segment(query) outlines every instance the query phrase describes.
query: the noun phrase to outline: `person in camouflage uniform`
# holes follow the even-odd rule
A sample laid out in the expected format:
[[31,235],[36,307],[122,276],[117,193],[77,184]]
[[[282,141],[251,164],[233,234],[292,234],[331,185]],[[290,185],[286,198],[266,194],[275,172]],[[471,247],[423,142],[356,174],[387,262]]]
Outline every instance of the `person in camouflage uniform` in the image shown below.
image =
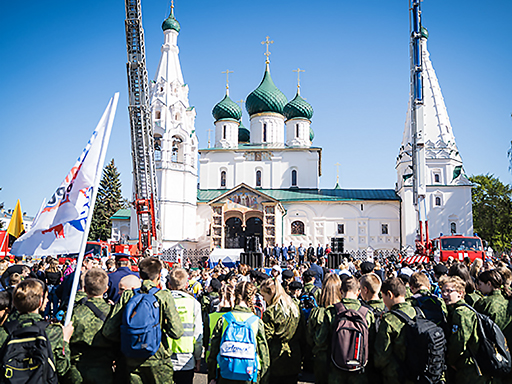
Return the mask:
[[307,337],[308,343],[312,346],[313,362],[313,369],[315,377],[315,383],[320,384],[327,384],[328,380],[328,370],[330,358],[330,338],[329,340],[330,329],[323,325],[329,321],[328,317],[334,310],[334,304],[342,300],[341,291],[341,281],[338,275],[330,273],[324,278],[324,284],[318,307],[312,310],[307,323]]
[[[210,346],[210,353],[207,360],[208,370],[208,384],[214,383],[221,384],[227,383],[232,384],[252,384],[248,382],[228,380],[222,377],[218,368],[217,357],[219,355],[221,342],[224,329],[225,321],[223,317],[220,317],[213,329]],[[253,302],[256,291],[256,287],[251,283],[243,281],[237,284],[235,291],[235,305],[232,311],[235,316],[240,315],[254,314]],[[259,367],[257,383],[260,383],[268,370],[270,363],[270,358],[268,346],[265,335],[265,329],[262,321],[258,318],[258,331],[256,335],[256,349],[259,362]]]
[[[29,278],[19,283],[13,294],[13,303],[17,310],[16,317],[11,321],[18,321],[21,327],[26,327],[43,320],[42,316],[38,313],[41,309],[46,307],[47,301],[47,292],[45,289],[44,283],[39,280]],[[70,353],[69,341],[73,332],[73,325],[71,323],[65,327],[58,323],[52,323],[46,329],[46,333],[51,345],[54,357],[55,367],[59,379],[66,374],[70,367]],[[3,345],[9,336],[4,327],[0,327],[0,345]]]
[[306,270],[302,275],[304,284],[303,293],[312,293],[317,303],[319,301],[321,293],[321,289],[314,285],[315,281],[315,276],[314,272],[310,270]]
[[[70,341],[71,353],[71,366],[65,377],[63,383],[78,384],[83,383],[94,384],[113,383],[113,363],[114,359],[112,343],[103,336],[101,332],[104,324],[104,320],[109,314],[111,306],[104,301],[103,294],[108,290],[108,275],[101,268],[93,268],[85,273],[84,284],[85,292],[87,296],[75,304],[72,319],[74,326],[74,331]],[[96,315],[95,311],[99,311]]]
[[[124,360],[129,378],[129,382],[133,384],[146,383],[162,384],[167,383],[172,383],[173,371],[171,359],[171,351],[167,337],[162,337],[162,342],[156,354],[146,359],[125,358]],[[183,334],[184,330],[171,293],[167,290],[159,290],[155,295],[158,301],[160,310],[160,329],[173,339],[179,339]],[[135,295],[132,289],[124,292],[119,301],[115,306],[110,316],[106,321],[102,332],[105,337],[115,342],[120,342],[120,330],[123,312],[128,301]],[[140,262],[139,267],[140,276],[143,280],[141,291],[148,292],[160,282],[160,272],[162,268],[161,261],[153,257],[147,257]]]
[[[414,353],[414,351],[407,350],[406,343],[406,338],[404,330],[405,323],[391,312],[386,312],[383,316],[378,330],[376,334],[374,346],[374,360],[375,368],[380,371],[383,384],[395,384],[412,383],[403,376],[405,367],[404,364],[407,353]],[[400,278],[390,278],[385,281],[382,286],[381,291],[384,303],[389,310],[399,310],[403,312],[413,320],[416,316],[416,311],[406,299],[406,288],[403,282]]]
[[265,333],[270,353],[270,368],[268,372],[268,382],[272,383],[289,384],[297,383],[299,373],[301,369],[301,344],[305,331],[304,320],[298,306],[288,294],[284,290],[279,281],[272,279],[268,279],[260,286],[260,291],[267,304],[267,308],[263,314],[262,320],[265,326]]
[[467,383],[470,379],[472,384],[488,383],[491,379],[480,372],[472,356],[478,349],[479,344],[478,325],[478,320],[474,311],[467,307],[464,298],[466,291],[466,282],[457,276],[451,276],[440,280],[441,291],[448,308],[448,321],[449,333],[447,336],[447,356],[448,376],[449,382],[458,384]]
[[[508,312],[509,302],[502,294],[503,279],[501,274],[496,270],[486,270],[488,271],[481,272],[478,277],[478,289],[484,296],[474,306],[475,310],[480,313],[490,317],[502,331],[507,339],[507,343],[510,347],[511,338],[510,340],[510,331],[512,327],[512,318]],[[509,374],[501,378],[494,378],[492,383],[512,382],[512,373]]]

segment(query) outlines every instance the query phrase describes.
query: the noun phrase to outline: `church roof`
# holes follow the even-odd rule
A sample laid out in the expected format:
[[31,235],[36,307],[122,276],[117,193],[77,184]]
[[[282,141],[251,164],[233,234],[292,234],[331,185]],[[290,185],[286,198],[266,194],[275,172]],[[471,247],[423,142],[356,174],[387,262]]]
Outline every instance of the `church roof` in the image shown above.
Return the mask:
[[258,113],[271,112],[283,114],[283,110],[288,101],[286,97],[275,85],[271,77],[268,63],[267,65],[264,76],[259,86],[247,96],[246,105],[246,109],[250,116]]
[[217,121],[223,119],[227,119],[240,120],[242,115],[242,111],[239,105],[232,101],[228,95],[226,94],[224,98],[218,103],[213,107],[212,114],[216,122]]
[[175,18],[172,12],[171,13],[167,19],[162,23],[162,30],[165,31],[170,29],[174,30],[179,33],[180,31],[180,25],[178,21]]
[[311,120],[313,113],[313,109],[311,105],[305,100],[300,96],[299,92],[297,92],[296,97],[286,104],[283,110],[284,115],[288,119],[299,118],[303,118]]
[[129,209],[120,209],[112,216],[109,218],[112,219],[117,220],[130,219],[131,214],[131,210]]
[[[257,190],[281,202],[312,201],[369,201],[392,200],[397,201],[401,200],[393,189],[303,189],[299,188],[283,189],[258,189]],[[217,189],[201,190],[198,190],[198,202],[208,202],[229,191],[225,189]]]
[[250,140],[250,131],[244,126],[242,121],[240,121],[240,123],[238,131],[238,139],[239,143],[248,143]]

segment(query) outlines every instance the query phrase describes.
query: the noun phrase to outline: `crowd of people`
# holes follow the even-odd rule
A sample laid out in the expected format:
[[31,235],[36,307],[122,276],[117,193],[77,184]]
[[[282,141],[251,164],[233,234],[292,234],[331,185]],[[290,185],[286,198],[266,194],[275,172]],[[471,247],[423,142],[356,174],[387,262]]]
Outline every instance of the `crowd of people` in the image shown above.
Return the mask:
[[[324,253],[319,257],[306,250],[289,259],[285,269],[277,257],[270,268],[252,268],[244,264],[231,268],[220,263],[212,268],[172,268],[154,256],[140,259],[136,273],[126,257],[104,262],[87,256],[79,272],[73,263],[61,264],[51,257],[31,266],[19,257],[12,266],[5,260],[0,261],[1,284],[0,301],[0,357],[4,370],[1,382],[29,382],[29,376],[45,383],[191,383],[205,360],[209,384],[236,383],[298,383],[303,372],[313,372],[315,383],[461,383],[470,380],[477,383],[511,383],[510,358],[506,342],[512,337],[512,273],[509,259],[435,262],[409,265],[405,262],[382,260],[362,261],[347,257],[336,270],[326,269]],[[80,276],[70,325],[63,325],[76,272]],[[495,350],[494,356],[485,355],[483,346],[490,343]]]

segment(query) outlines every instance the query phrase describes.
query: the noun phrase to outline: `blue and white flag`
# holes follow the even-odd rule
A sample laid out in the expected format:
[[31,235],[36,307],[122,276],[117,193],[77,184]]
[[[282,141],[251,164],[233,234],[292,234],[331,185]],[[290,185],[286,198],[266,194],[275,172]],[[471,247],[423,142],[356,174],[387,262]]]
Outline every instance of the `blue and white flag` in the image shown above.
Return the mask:
[[40,256],[75,253],[79,253],[82,243],[87,238],[95,198],[102,172],[103,166],[119,95],[117,92],[110,101],[91,138],[70,171],[61,184],[39,212],[29,231],[15,241],[10,252],[14,255],[27,255]]

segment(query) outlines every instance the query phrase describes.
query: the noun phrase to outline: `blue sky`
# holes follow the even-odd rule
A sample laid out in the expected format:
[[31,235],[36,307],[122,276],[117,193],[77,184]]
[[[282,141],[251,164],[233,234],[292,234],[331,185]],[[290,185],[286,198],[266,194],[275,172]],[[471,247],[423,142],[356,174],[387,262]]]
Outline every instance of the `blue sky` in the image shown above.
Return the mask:
[[[178,41],[184,77],[190,88],[190,103],[197,108],[196,129],[202,149],[207,146],[207,129],[213,128],[212,108],[224,95],[226,68],[235,72],[230,75],[230,95],[233,100],[243,99],[258,86],[264,71],[264,47],[261,43],[267,35],[275,42],[271,47],[271,71],[274,82],[290,100],[296,93],[296,67],[306,70],[301,77],[301,93],[315,109],[312,124],[315,133],[314,145],[323,147],[321,188],[332,188],[336,180],[336,162],[340,163],[341,188],[393,188],[396,180],[395,161],[402,138],[409,91],[408,23],[408,0],[378,1],[302,1],[210,1],[176,0],[175,14],[182,27]],[[106,161],[114,158],[122,177],[124,196],[131,197],[131,169],[124,20],[124,2],[119,0],[82,2],[57,0],[46,2],[30,1],[4,1],[0,3],[1,61],[2,86],[0,96],[2,165],[0,169],[0,201],[11,209],[20,198],[23,211],[35,216],[43,198],[49,198],[71,168],[90,136],[111,96],[119,90],[120,99]],[[512,80],[509,18],[512,13],[512,2],[507,0],[458,2],[442,0],[424,0],[423,5],[423,22],[430,34],[428,45],[467,174],[493,173],[506,183],[512,183],[506,154],[512,138],[512,95],[510,91]],[[154,77],[163,40],[161,24],[169,12],[169,0],[142,0],[149,79]],[[244,110],[243,122],[249,127],[248,115]]]

